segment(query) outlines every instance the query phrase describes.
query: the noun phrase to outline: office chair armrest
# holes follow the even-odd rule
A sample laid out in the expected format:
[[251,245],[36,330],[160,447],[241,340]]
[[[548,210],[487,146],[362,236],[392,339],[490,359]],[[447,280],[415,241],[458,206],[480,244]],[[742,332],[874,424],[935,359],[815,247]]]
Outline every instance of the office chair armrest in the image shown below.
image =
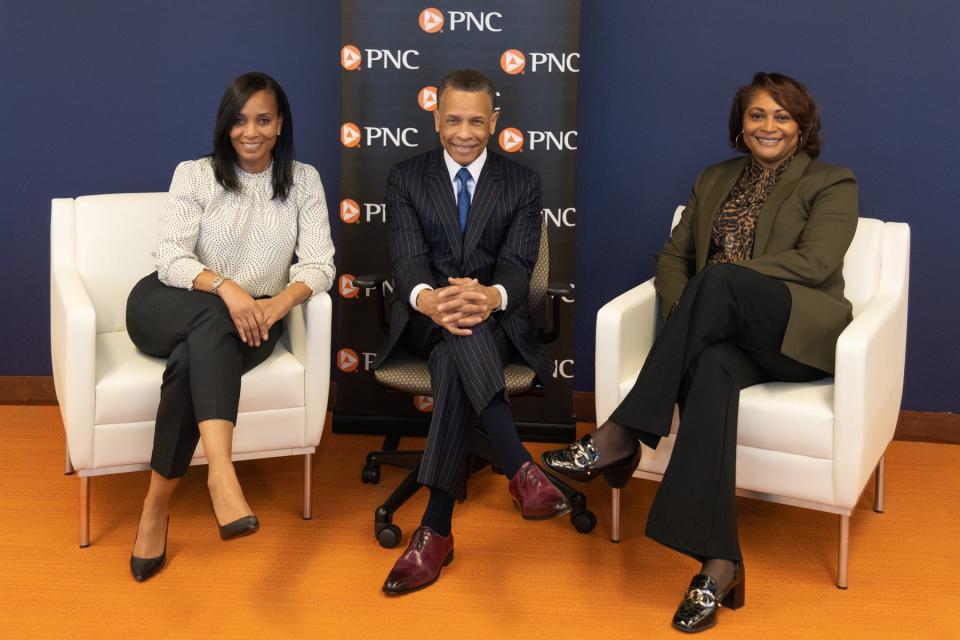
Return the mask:
[[355,286],[362,288],[369,288],[378,287],[384,283],[387,279],[385,275],[377,273],[370,274],[363,274],[355,277],[353,282]]
[[559,336],[561,329],[561,314],[560,312],[562,299],[566,298],[571,302],[573,298],[573,290],[568,284],[564,283],[555,282],[548,285],[546,292],[551,301],[549,319],[550,330],[542,330],[537,334],[543,344],[548,344],[554,342]]
[[374,289],[374,297],[378,299],[381,311],[378,315],[378,323],[380,330],[383,334],[389,333],[389,311],[388,300],[383,294],[383,284],[389,279],[384,274],[374,273],[369,274],[362,274],[354,278],[354,286],[364,289]]
[[550,282],[547,288],[547,294],[554,298],[563,297],[573,300],[573,291],[569,284],[557,282]]

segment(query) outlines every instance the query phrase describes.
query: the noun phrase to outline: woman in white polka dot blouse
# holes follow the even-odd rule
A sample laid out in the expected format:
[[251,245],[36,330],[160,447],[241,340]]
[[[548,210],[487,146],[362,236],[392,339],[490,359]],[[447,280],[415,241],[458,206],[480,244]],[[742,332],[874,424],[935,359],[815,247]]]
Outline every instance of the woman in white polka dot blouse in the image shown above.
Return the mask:
[[143,353],[167,359],[156,423],[150,481],[131,558],[131,573],[140,582],[158,572],[165,563],[170,499],[178,481],[186,471],[200,438],[208,461],[208,489],[222,540],[257,532],[260,524],[245,500],[231,458],[233,429],[237,415],[241,375],[268,358],[283,330],[282,318],[295,306],[331,286],[335,271],[324,191],[316,169],[294,160],[293,123],[287,97],[277,82],[263,73],[246,73],[229,84],[221,100],[215,124],[213,153],[198,160],[182,162],[176,169],[159,227],[159,240],[154,255],[157,271],[137,283],[127,301],[127,322],[130,338]]

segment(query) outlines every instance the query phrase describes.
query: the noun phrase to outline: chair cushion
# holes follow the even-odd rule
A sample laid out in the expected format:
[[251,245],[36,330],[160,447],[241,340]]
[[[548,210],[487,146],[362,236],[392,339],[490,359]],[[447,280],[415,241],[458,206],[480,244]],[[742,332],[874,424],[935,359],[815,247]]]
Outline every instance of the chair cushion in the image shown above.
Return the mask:
[[[151,357],[138,351],[125,331],[97,334],[96,343],[95,423],[99,425],[153,421],[156,415],[165,360]],[[242,377],[239,412],[249,412],[304,407],[304,368],[280,341],[268,359]]]
[[[832,377],[820,381],[804,383],[771,382],[749,387],[741,391],[738,418],[738,445],[824,459],[833,459],[833,424],[834,388]],[[627,380],[620,384],[621,401],[633,386],[635,380]]]
[[[378,383],[390,389],[414,395],[432,395],[430,375],[426,361],[400,352],[391,355],[387,362],[373,372]],[[530,389],[535,377],[535,372],[530,368],[523,365],[511,363],[506,366],[504,371],[507,393],[511,395],[524,392]]]

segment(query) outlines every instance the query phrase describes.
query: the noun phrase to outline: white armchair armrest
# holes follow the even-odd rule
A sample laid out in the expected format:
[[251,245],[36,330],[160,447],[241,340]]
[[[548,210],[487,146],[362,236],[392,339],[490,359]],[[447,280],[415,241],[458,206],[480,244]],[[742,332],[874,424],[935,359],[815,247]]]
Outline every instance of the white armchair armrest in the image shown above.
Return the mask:
[[51,341],[52,363],[56,390],[66,434],[72,465],[79,469],[93,467],[93,432],[95,401],[95,349],[96,343],[95,324],[96,320],[94,308],[77,270],[64,266],[56,266],[51,275]]
[[835,504],[853,508],[873,468],[893,437],[900,409],[904,375],[908,291],[909,229],[905,224],[887,223],[884,243],[896,245],[896,251],[885,250],[877,294],[838,338],[836,357],[834,410],[836,430],[834,437],[834,469],[849,471],[835,474]]
[[619,386],[625,380],[636,376],[646,359],[655,337],[658,309],[657,297],[652,278],[620,295],[601,307],[597,316],[595,366],[596,375],[595,386],[596,420],[599,425],[607,420],[620,401]]
[[332,313],[332,302],[327,292],[320,292],[306,303],[291,310],[286,319],[286,328],[290,342],[292,355],[305,367],[305,383],[304,394],[306,417],[305,445],[310,446],[319,442],[325,421],[327,408],[330,373],[330,360]]

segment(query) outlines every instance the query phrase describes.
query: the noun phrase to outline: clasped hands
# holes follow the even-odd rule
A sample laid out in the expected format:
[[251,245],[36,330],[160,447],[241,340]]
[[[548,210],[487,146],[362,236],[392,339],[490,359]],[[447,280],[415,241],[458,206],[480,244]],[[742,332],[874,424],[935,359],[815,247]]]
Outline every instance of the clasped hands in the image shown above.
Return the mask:
[[234,323],[241,341],[249,346],[258,347],[269,338],[269,329],[289,313],[296,301],[287,289],[273,297],[255,299],[239,285],[231,280],[225,280],[219,290],[219,294],[227,308]]
[[500,291],[495,287],[481,285],[475,278],[448,278],[449,286],[436,289],[424,289],[418,295],[416,301],[418,310],[429,317],[436,324],[456,336],[468,336],[472,334],[471,328],[485,321],[491,313],[500,307],[502,303]]

